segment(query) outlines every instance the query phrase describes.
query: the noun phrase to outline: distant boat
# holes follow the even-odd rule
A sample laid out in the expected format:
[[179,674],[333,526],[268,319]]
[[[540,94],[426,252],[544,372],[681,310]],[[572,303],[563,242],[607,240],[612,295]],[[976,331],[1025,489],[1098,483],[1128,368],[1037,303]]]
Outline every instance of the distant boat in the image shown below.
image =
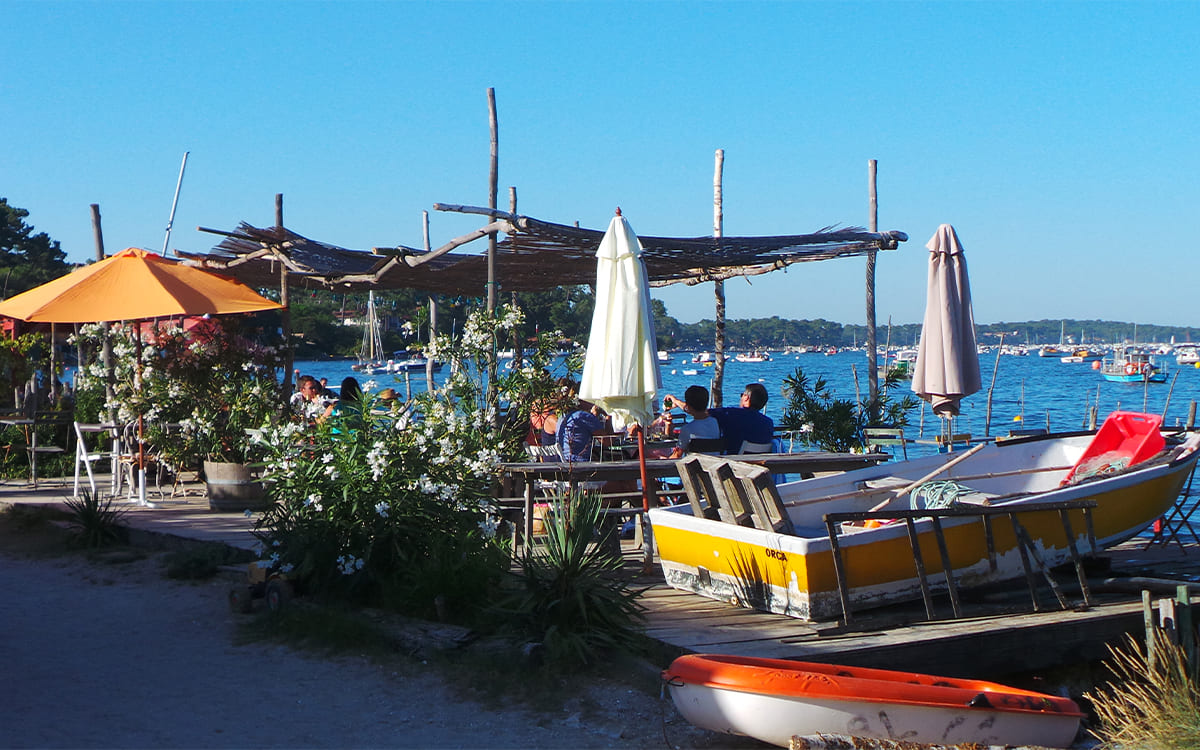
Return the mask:
[[1038,352],[1038,357],[1060,357],[1060,358],[1066,354],[1062,348],[1053,345],[1050,345],[1039,348]]
[[1174,350],[1176,357],[1176,363],[1180,365],[1193,366],[1200,364],[1200,346],[1193,343],[1182,343],[1175,345]]
[[671,358],[668,352],[664,350],[657,350],[657,359],[660,364],[666,364],[671,362]]
[[1167,371],[1157,365],[1154,355],[1124,347],[1117,347],[1114,351],[1112,357],[1104,359],[1100,364],[1099,370],[1104,379],[1113,382],[1138,383],[1164,383],[1167,379]]
[[1061,357],[1060,361],[1064,363],[1079,363],[1095,361],[1101,361],[1103,357],[1102,353],[1086,348],[1075,349],[1072,354]]
[[693,376],[697,375],[699,371],[696,369],[683,369],[682,374],[686,376]]
[[384,366],[381,360],[383,354],[381,339],[381,324],[376,311],[374,295],[374,291],[369,291],[366,313],[363,329],[363,338],[358,355],[357,367],[351,367],[371,375]]
[[768,362],[772,359],[767,352],[759,351],[753,351],[755,352],[740,353],[735,356],[735,360],[739,362],[754,363]]

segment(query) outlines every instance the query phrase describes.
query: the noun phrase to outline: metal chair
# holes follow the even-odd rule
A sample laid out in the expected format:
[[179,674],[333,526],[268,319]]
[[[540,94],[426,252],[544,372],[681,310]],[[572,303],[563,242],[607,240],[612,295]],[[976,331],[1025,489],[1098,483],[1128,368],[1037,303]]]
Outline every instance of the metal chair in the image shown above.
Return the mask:
[[772,442],[758,443],[744,440],[738,452],[740,454],[762,454],[771,453],[775,450]]
[[889,428],[875,427],[863,429],[863,435],[868,451],[875,452],[876,447],[888,445],[900,445],[903,457],[907,461],[907,442],[902,428]]

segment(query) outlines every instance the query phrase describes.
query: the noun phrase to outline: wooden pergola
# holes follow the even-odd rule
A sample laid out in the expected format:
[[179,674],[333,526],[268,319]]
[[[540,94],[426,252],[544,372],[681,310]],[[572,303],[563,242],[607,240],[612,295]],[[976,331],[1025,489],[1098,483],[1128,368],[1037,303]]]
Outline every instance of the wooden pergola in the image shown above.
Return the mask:
[[[482,215],[490,222],[435,249],[423,250],[403,246],[377,247],[370,251],[352,250],[301,236],[282,225],[282,196],[276,195],[276,227],[256,227],[243,222],[233,231],[198,228],[224,237],[207,255],[175,251],[188,263],[231,276],[255,288],[279,286],[285,310],[284,331],[290,334],[290,318],[287,312],[289,286],[347,291],[406,289],[457,297],[487,297],[490,308],[498,292],[539,292],[564,286],[593,285],[596,271],[595,253],[605,232],[549,222],[508,211],[459,205],[435,204],[435,210]],[[678,238],[639,235],[650,284],[655,288],[678,283],[693,285],[714,281],[718,290],[716,351],[723,354],[723,281],[734,277],[759,275],[804,262],[866,255],[868,264],[868,340],[874,342],[873,269],[876,252],[895,249],[909,237],[903,232],[827,227],[808,234],[769,236],[713,236]],[[481,255],[454,251],[482,238],[488,238],[488,253]],[[714,378],[714,403],[720,404],[721,367]]]
[[[595,253],[604,231],[553,223],[512,213],[464,206],[435,204],[437,210],[485,215],[491,222],[430,252],[402,246],[380,247],[370,251],[352,250],[307,238],[283,227],[258,228],[243,222],[232,232],[199,228],[225,237],[207,254],[176,252],[188,263],[229,275],[253,287],[273,287],[285,268],[290,285],[348,291],[413,289],[435,294],[476,297],[486,294],[487,256],[453,251],[471,242],[499,233],[507,236],[497,246],[496,265],[499,290],[507,292],[543,291],[563,286],[594,284],[596,270]],[[896,249],[908,236],[900,231],[871,232],[858,228],[825,228],[809,234],[779,236],[674,238],[639,235],[651,286],[659,287],[677,283],[694,284],[766,273],[797,263],[865,255],[873,251]]]

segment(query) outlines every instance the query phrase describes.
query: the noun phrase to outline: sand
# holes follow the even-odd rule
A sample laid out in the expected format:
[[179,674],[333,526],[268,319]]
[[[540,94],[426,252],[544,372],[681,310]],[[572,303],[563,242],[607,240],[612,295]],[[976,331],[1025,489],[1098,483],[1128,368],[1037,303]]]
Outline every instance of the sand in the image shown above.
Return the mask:
[[170,748],[317,747],[382,748],[649,748],[760,747],[759,742],[699,731],[677,715],[669,700],[618,682],[590,686],[580,695],[564,695],[561,705],[531,709],[487,707],[459,696],[435,666],[398,658],[385,663],[358,656],[327,657],[277,644],[237,644],[238,618],[227,606],[228,579],[198,583],[173,581],[162,576],[162,560],[153,556],[130,562],[97,562],[78,554],[30,558],[5,547],[0,553],[0,740],[4,747]]

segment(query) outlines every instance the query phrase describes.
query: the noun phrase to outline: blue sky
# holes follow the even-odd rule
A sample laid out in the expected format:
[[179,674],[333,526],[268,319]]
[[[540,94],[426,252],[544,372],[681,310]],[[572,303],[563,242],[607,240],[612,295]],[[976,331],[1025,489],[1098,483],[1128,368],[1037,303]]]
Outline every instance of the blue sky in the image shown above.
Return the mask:
[[[284,193],[286,224],[306,236],[353,248],[422,243],[421,212],[436,202],[486,205],[489,150],[486,89],[495,87],[499,114],[501,204],[515,185],[520,213],[602,229],[618,205],[638,233],[675,236],[711,235],[714,151],[724,148],[724,232],[730,236],[805,233],[830,225],[867,225],[867,160],[879,160],[880,228],[906,231],[911,241],[878,259],[877,319],[918,323],[923,315],[927,241],[941,222],[954,224],[966,250],[978,322],[1070,317],[1196,326],[1196,233],[1188,229],[1199,203],[1198,3],[870,2],[866,3],[70,2],[1,2],[7,32],[0,48],[0,196],[31,212],[27,221],[59,241],[75,262],[95,257],[89,204],[100,204],[107,252],[134,245],[161,250],[181,158],[190,155],[170,247],[205,252],[218,239],[194,227],[233,228],[238,221],[272,224],[275,193]],[[799,264],[786,272],[727,282],[728,317],[824,318],[846,323],[863,322],[864,260]],[[712,316],[712,285],[656,290],[674,316],[689,322]],[[431,212],[433,246],[480,226],[479,218]]]

